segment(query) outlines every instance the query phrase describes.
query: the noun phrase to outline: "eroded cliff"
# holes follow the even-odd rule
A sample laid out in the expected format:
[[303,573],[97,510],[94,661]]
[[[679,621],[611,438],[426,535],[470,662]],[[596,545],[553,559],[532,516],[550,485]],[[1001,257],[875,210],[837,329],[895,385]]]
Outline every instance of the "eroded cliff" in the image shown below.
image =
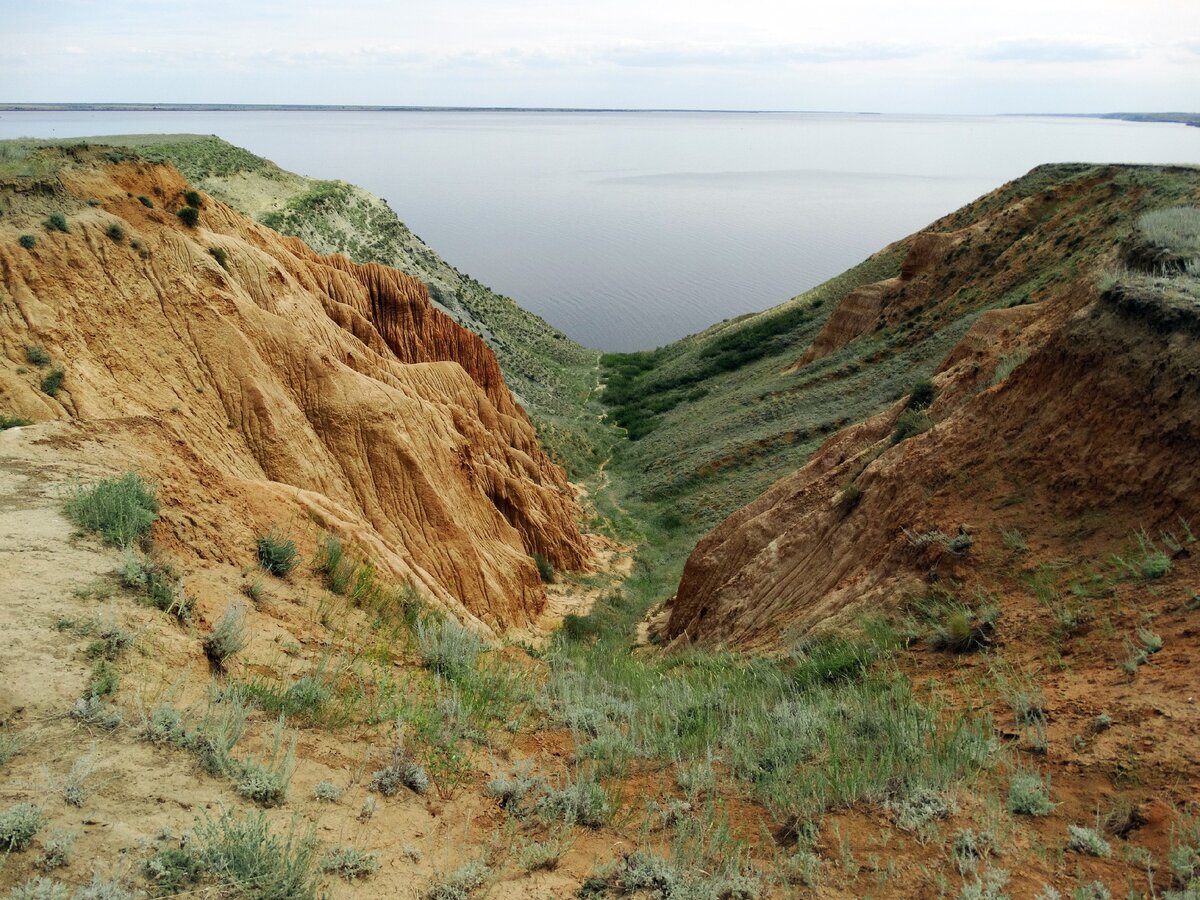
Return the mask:
[[[1200,514],[1195,472],[1200,448],[1200,366],[1194,301],[1172,302],[1179,287],[1139,288],[1106,285],[1103,271],[1123,265],[1115,211],[1151,192],[1128,190],[1128,170],[1108,167],[1010,204],[991,199],[993,209],[965,230],[921,235],[910,242],[899,276],[849,292],[792,369],[802,377],[805,365],[868,334],[922,332],[979,298],[999,296],[1034,275],[1042,288],[1013,305],[984,312],[945,358],[934,376],[936,398],[929,410],[909,410],[906,396],[882,413],[830,437],[806,466],[781,480],[702,539],[687,562],[666,628],[667,638],[751,647],[780,647],[809,632],[847,624],[874,610],[894,611],[935,583],[1002,593],[1012,565],[1002,559],[1004,534],[1019,533],[1042,542],[1046,552],[1102,559],[1123,547],[1140,528],[1154,536]],[[1087,265],[1062,266],[1062,247],[1098,241]],[[1176,173],[1194,201],[1200,195],[1195,170]]]
[[[52,150],[54,175],[4,184],[1,254],[0,404],[7,414],[34,421],[67,420],[71,425],[54,432],[65,453],[98,454],[140,469],[158,483],[167,507],[154,539],[182,556],[245,565],[253,560],[255,537],[274,524],[288,526],[310,550],[319,527],[342,535],[396,579],[409,579],[434,603],[495,633],[532,622],[546,602],[533,555],[570,570],[586,566],[588,553],[576,523],[578,511],[562,470],[546,457],[524,412],[512,400],[488,345],[432,306],[421,283],[392,269],[321,256],[205,196],[194,228],[178,218],[191,186],[170,166],[110,158],[95,149]],[[41,368],[27,359],[31,347],[43,350],[53,362]],[[58,389],[48,390],[42,379],[61,367]],[[42,225],[52,215],[61,216],[66,230]],[[21,233],[35,235],[32,247],[17,244]]]

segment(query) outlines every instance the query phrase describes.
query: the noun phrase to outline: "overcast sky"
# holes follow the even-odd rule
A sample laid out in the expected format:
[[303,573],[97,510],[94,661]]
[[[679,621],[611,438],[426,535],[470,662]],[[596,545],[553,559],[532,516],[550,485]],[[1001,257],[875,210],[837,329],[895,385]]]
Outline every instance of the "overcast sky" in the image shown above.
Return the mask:
[[1088,2],[1017,0],[982,4],[966,0],[827,0],[818,5],[796,0],[458,0],[315,0],[102,0],[4,0],[0,66],[0,101],[95,101],[765,109],[951,113],[1197,110],[1200,106],[1200,7],[1195,0],[1092,0]]

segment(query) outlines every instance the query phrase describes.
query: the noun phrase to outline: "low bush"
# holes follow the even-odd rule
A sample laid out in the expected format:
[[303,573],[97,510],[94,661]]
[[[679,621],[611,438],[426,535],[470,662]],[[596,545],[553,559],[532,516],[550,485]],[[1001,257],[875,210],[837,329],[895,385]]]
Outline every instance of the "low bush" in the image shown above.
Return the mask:
[[24,803],[12,806],[0,814],[0,847],[8,851],[21,851],[27,848],[34,837],[46,824],[46,817],[40,808],[32,804]]
[[1106,858],[1111,855],[1111,847],[1095,829],[1072,824],[1068,826],[1068,838],[1067,849],[1097,857]]
[[540,553],[534,552],[533,558],[539,574],[540,579],[544,584],[549,584],[555,582],[555,570],[553,565]]
[[39,367],[44,367],[50,364],[52,359],[49,353],[43,348],[37,345],[27,344],[25,347],[25,357],[28,362]]
[[14,758],[24,751],[26,747],[26,741],[22,735],[4,733],[0,733],[0,768],[2,768]]
[[115,692],[119,684],[119,675],[106,658],[97,662],[93,668],[85,696],[98,699],[111,695]]
[[491,874],[490,868],[483,861],[472,861],[461,866],[449,874],[436,876],[421,895],[422,900],[467,900],[487,884]]
[[139,556],[131,547],[126,547],[122,560],[120,576],[123,585],[139,592],[148,604],[169,614],[184,622],[189,619],[196,599],[186,593],[182,580],[169,563]]
[[418,622],[416,631],[417,649],[426,668],[450,681],[463,679],[469,671],[474,669],[478,659],[484,648],[484,643],[479,636],[451,618],[440,616],[430,616]]
[[11,428],[22,427],[32,424],[32,421],[24,418],[0,414],[0,432]]
[[148,197],[144,195],[139,195],[137,199],[144,207],[149,208],[154,208],[154,204],[152,200]]
[[373,773],[368,789],[389,797],[398,793],[401,787],[406,787],[418,794],[423,794],[429,789],[430,781],[426,770],[413,760],[406,747],[403,723],[398,721],[389,765]]
[[42,877],[36,877],[27,880],[13,888],[7,896],[7,900],[70,900],[71,895],[67,886],[53,879]]
[[228,811],[216,821],[206,818],[197,823],[193,831],[193,852],[200,872],[234,894],[257,900],[316,900],[318,886],[316,871],[317,842],[313,831],[299,833],[293,829],[283,836],[272,833],[265,813],[253,813],[240,817]]
[[25,359],[39,368],[43,368],[50,365],[50,354],[36,344],[32,343],[25,343]]
[[365,852],[348,846],[326,852],[320,863],[320,868],[323,872],[337,875],[348,881],[368,877],[376,873],[381,866],[378,852]]
[[42,853],[38,857],[35,864],[38,868],[47,871],[63,867],[69,864],[71,851],[77,838],[75,833],[60,830],[56,830],[44,841]]
[[894,446],[909,438],[920,434],[932,428],[932,421],[924,411],[909,409],[904,412],[897,418],[891,438],[891,442]]
[[583,616],[573,613],[569,613],[564,616],[562,627],[562,632],[569,641],[585,641],[599,636],[603,630],[601,624],[595,619],[589,616]]
[[85,696],[77,700],[72,707],[69,714],[72,718],[84,724],[96,726],[110,731],[119,727],[123,724],[123,719],[120,713],[113,709],[106,707],[99,697],[92,696]]
[[548,790],[537,800],[537,810],[544,818],[570,825],[580,825],[590,828],[601,828],[606,822],[610,812],[610,804],[606,793],[593,773],[581,773],[574,780],[568,779],[562,788]]
[[198,191],[190,190],[184,193],[184,199],[187,205],[199,209],[203,207],[204,205],[202,197]]
[[285,577],[295,569],[299,562],[297,546],[294,540],[272,527],[266,534],[259,537],[257,543],[257,553],[260,566],[265,570],[278,577]]
[[121,243],[125,238],[125,232],[121,225],[115,223],[110,223],[105,232],[110,239],[117,243]]
[[203,641],[203,648],[206,656],[217,670],[222,670],[227,660],[242,650],[248,642],[245,606],[239,602],[234,602],[227,607],[220,619]]
[[910,390],[906,408],[912,410],[922,410],[928,408],[936,397],[936,389],[932,381],[925,379],[914,384]]
[[316,784],[313,789],[312,794],[314,799],[325,802],[336,803],[345,792],[331,781],[326,779]]
[[60,212],[53,212],[43,223],[44,228],[48,231],[57,231],[65,233],[69,232],[69,227],[65,216]]
[[227,253],[222,247],[209,247],[208,252],[216,261],[220,265],[222,269],[228,269],[228,257]]
[[485,787],[485,792],[497,801],[503,809],[513,815],[524,816],[533,811],[540,796],[545,793],[547,786],[544,778],[534,775],[529,767],[517,769],[511,775],[494,777]]
[[999,608],[988,602],[975,607],[959,604],[944,608],[937,614],[931,623],[930,645],[935,649],[959,653],[966,653],[983,649],[991,644],[999,614]]
[[106,542],[118,546],[127,546],[147,536],[158,514],[160,508],[154,489],[135,472],[128,472],[120,478],[103,480],[87,487],[76,484],[69,493],[65,505],[65,512],[70,519],[86,531],[99,533]]
[[1007,803],[1010,812],[1017,815],[1045,816],[1053,812],[1055,805],[1050,799],[1050,781],[1048,776],[1044,779],[1035,772],[1013,772],[1010,779]]
[[22,234],[18,240],[19,245],[24,249],[31,250],[36,246],[37,240],[36,236],[31,234]]
[[190,228],[194,228],[199,222],[200,212],[198,208],[191,206],[185,206],[176,213],[178,217],[184,225]]
[[65,370],[60,366],[54,368],[41,379],[40,386],[41,390],[50,397],[56,397],[62,385],[65,378]]
[[296,739],[294,735],[289,740],[286,735],[284,719],[282,715],[276,723],[270,757],[264,762],[250,759],[234,764],[234,787],[237,793],[264,807],[280,806],[284,801],[295,769],[295,753]]
[[851,483],[842,489],[837,498],[837,505],[840,512],[844,515],[848,515],[860,504],[863,493],[862,489],[855,483]]

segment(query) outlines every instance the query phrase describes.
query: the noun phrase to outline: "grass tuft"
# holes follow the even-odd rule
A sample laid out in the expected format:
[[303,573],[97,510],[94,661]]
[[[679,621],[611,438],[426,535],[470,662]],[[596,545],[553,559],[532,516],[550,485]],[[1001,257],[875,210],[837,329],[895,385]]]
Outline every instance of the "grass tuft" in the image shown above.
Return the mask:
[[153,488],[136,472],[128,472],[120,478],[103,480],[89,487],[75,485],[69,494],[65,504],[65,512],[70,519],[86,531],[99,533],[107,543],[124,547],[141,540],[147,536],[158,514],[160,507]]
[[259,564],[263,569],[280,578],[285,577],[295,569],[299,562],[299,555],[295,541],[273,526],[266,534],[259,537],[257,543],[257,552]]

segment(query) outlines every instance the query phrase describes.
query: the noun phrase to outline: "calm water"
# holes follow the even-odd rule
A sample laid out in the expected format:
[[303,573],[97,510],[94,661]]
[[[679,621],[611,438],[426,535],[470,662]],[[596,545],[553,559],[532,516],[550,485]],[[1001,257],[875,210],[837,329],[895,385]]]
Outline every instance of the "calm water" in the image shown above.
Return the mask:
[[1200,162],[1200,128],[1068,118],[918,117],[834,114],[248,111],[238,112],[0,113],[0,137],[56,137],[153,132],[213,133],[307,176],[345,179],[384,197],[411,228],[459,269],[517,300],[584,344],[610,350],[658,346],[731,316],[772,306],[842,271],[869,254],[1044,161]]

